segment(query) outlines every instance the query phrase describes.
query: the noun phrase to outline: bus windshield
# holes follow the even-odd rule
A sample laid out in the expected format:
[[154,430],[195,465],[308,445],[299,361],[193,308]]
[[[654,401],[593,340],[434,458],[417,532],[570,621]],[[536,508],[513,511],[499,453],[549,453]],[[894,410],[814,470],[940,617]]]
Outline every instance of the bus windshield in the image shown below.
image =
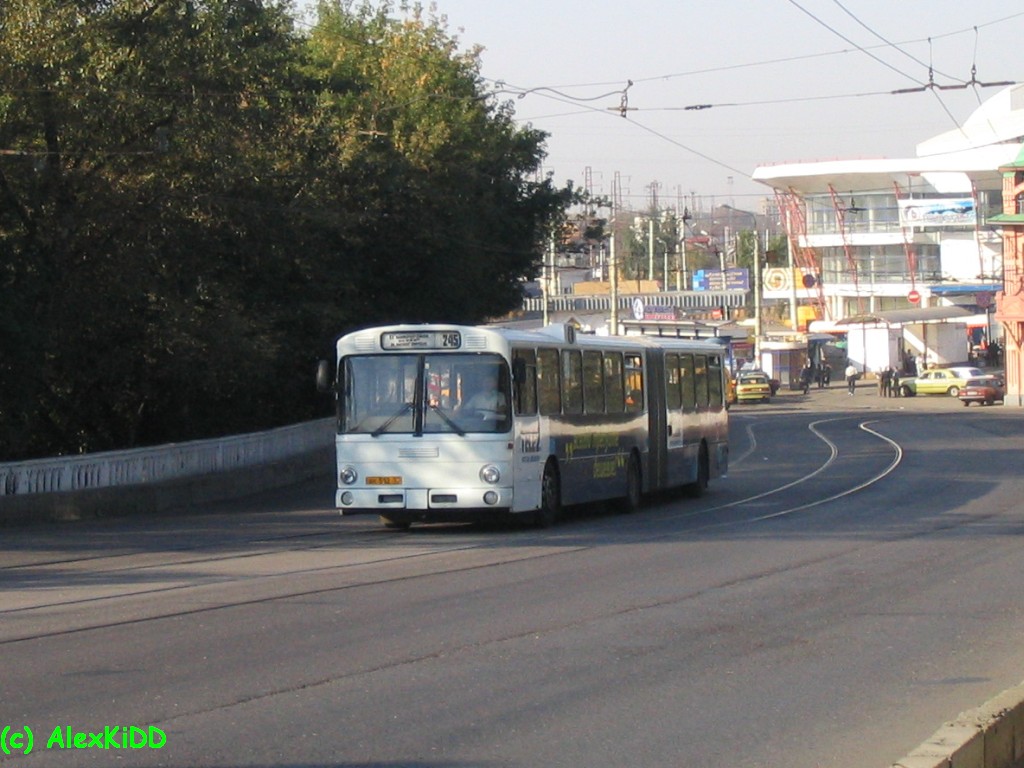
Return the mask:
[[339,431],[344,434],[409,434],[454,433],[458,434],[507,432],[511,428],[510,405],[510,379],[507,363],[497,354],[427,353],[425,354],[357,355],[344,358],[340,372],[342,380]]

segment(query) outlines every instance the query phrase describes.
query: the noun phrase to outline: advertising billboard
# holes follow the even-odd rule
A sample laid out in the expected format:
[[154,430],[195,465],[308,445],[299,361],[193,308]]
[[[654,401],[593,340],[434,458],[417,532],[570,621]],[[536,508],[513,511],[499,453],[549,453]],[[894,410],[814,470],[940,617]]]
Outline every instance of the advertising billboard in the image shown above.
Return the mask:
[[898,200],[900,227],[936,227],[959,226],[974,226],[976,221],[976,212],[973,198],[958,198],[904,199]]

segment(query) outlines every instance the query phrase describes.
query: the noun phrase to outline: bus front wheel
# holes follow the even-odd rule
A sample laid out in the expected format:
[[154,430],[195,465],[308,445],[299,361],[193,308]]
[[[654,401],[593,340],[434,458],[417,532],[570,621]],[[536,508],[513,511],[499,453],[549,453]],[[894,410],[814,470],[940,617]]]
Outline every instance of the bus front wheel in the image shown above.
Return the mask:
[[535,513],[534,519],[536,527],[545,528],[553,526],[559,521],[561,514],[560,482],[557,467],[553,460],[549,460],[545,467],[542,479],[541,490],[541,506]]

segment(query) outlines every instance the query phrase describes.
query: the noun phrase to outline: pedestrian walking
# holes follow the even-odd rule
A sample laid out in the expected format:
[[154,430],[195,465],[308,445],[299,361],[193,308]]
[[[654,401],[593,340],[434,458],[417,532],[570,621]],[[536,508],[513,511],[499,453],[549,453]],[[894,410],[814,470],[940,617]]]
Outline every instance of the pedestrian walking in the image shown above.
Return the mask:
[[892,397],[901,397],[902,395],[900,388],[900,373],[899,368],[893,367],[890,372],[890,391]]
[[828,362],[824,362],[820,369],[819,387],[824,388],[830,388],[831,372],[831,367]]
[[855,394],[856,381],[858,377],[858,370],[851,362],[845,370],[845,375],[848,388],[848,392],[851,396]]
[[809,392],[811,383],[814,378],[814,368],[810,360],[807,360],[799,375],[799,381],[800,387],[806,396]]

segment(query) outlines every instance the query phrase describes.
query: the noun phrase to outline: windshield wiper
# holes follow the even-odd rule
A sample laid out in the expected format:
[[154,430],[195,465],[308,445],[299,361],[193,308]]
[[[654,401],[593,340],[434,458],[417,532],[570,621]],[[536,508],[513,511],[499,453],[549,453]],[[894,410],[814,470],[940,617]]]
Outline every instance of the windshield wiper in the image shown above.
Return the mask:
[[384,422],[377,428],[370,433],[372,437],[378,437],[382,434],[398,419],[409,411],[413,409],[414,405],[413,403],[404,403],[402,408]]
[[452,428],[452,430],[461,436],[465,436],[466,432],[459,424],[449,417],[447,413],[439,406],[434,404],[430,404],[429,407],[440,416],[445,423]]

